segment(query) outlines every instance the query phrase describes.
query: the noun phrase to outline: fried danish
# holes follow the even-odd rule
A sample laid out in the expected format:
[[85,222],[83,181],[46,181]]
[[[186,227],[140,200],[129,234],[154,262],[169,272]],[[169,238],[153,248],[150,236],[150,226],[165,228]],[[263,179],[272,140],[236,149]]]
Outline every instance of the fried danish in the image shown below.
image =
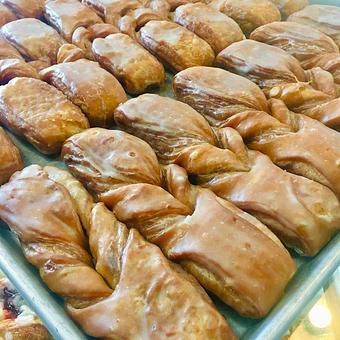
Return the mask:
[[[215,191],[219,196],[228,200],[258,218],[272,229],[283,242],[306,255],[315,255],[340,226],[340,204],[334,193],[328,188],[309,179],[286,172],[273,164],[268,157],[256,151],[247,150],[239,134],[234,129],[226,128],[213,130],[202,116],[188,105],[169,98],[146,94],[130,100],[120,106],[115,112],[115,120],[119,127],[139,137],[149,143],[155,151],[161,163],[175,163],[185,168],[194,181]],[[255,130],[263,126],[249,123],[249,128]],[[339,172],[332,177],[332,184],[337,185],[336,177]],[[325,170],[328,175],[334,170],[334,166]],[[290,132],[282,138],[294,137],[294,133]],[[312,155],[322,160],[324,155]],[[327,147],[327,154],[334,146]],[[324,129],[328,129],[319,123]],[[270,139],[268,134],[268,144]]]
[[30,1],[24,0],[1,0],[1,3],[7,7],[15,14],[17,18],[40,18],[42,15],[43,10],[44,6],[44,0],[28,0]]
[[218,296],[226,303],[243,315],[251,317],[260,317],[266,314],[281,295],[286,284],[294,272],[294,264],[288,253],[276,237],[261,223],[232,204],[217,197],[209,190],[191,186],[188,181],[185,170],[175,165],[169,167],[164,174],[168,188],[176,197],[166,192],[161,186],[163,181],[161,171],[156,156],[148,144],[137,138],[120,131],[106,130],[97,128],[85,131],[68,139],[63,146],[62,156],[72,173],[84,183],[97,197],[111,208],[119,220],[131,227],[136,227],[146,239],[161,247],[162,251],[168,258],[181,264],[187,271],[195,276],[203,286]]
[[167,21],[150,21],[139,31],[138,35],[140,43],[153,54],[168,68],[175,73],[191,66],[202,65],[211,66],[214,60],[215,56],[213,51],[209,44],[192,32],[181,26],[175,23]]
[[309,5],[301,10],[290,15],[287,19],[287,21],[297,22],[303,24],[310,26],[326,34],[332,38],[340,49],[340,8],[336,6],[322,5]]
[[245,34],[247,36],[256,28],[265,24],[276,21],[280,21],[281,19],[280,11],[278,9],[271,1],[267,0],[212,0],[208,5],[220,11],[230,17],[238,23],[242,30]]
[[[65,299],[67,312],[79,323],[88,335],[108,339],[126,338],[133,339],[148,337],[163,338],[170,333],[176,337],[185,339],[189,337],[219,339],[236,339],[226,321],[217,311],[206,294],[193,278],[168,261],[157,247],[145,241],[135,229],[129,230],[102,204],[94,204],[92,199],[79,182],[66,172],[52,167],[30,166],[12,177],[11,181],[0,188],[0,216],[19,237],[25,255],[28,261],[37,267],[43,280],[52,291],[60,295]],[[87,242],[81,226],[88,232],[91,252],[96,262],[95,269],[92,264],[93,259],[87,251]]]
[[55,65],[40,72],[42,79],[55,87],[66,95],[68,99],[81,108],[87,117],[91,126],[95,126],[108,127],[114,125],[114,119],[113,114],[116,107],[128,99],[121,85],[113,75],[100,67],[97,63],[85,59],[81,59],[76,61]]
[[216,55],[232,43],[244,39],[243,32],[235,21],[217,10],[212,8],[209,6],[202,3],[198,3],[194,4],[189,4],[178,7],[175,12],[174,17],[174,21],[193,32],[208,43],[212,48]]
[[58,33],[53,28],[38,20],[33,18],[25,18],[8,23],[1,28],[0,32],[6,40],[12,44],[23,56],[28,61],[42,60],[49,64],[55,64],[57,60],[57,54],[59,49],[64,43],[64,41]]
[[127,92],[133,94],[143,93],[149,88],[161,86],[165,79],[165,73],[162,64],[153,56],[130,37],[125,34],[118,33],[107,36],[105,39],[100,38],[93,40],[92,51],[95,58],[101,66],[113,74],[121,83]]
[[9,137],[4,130],[0,126],[0,146],[1,144],[0,153],[0,160],[1,158],[0,167],[0,185],[1,185],[8,181],[11,175],[15,172],[22,169],[24,165],[23,161],[21,157],[19,149],[15,146]]
[[274,86],[284,83],[289,83],[301,81],[305,81],[305,76],[304,71],[297,59],[287,53],[278,47],[272,46],[259,42],[247,39],[232,44],[217,55],[216,60],[216,64],[220,67],[243,76],[254,82],[267,92]]
[[49,24],[55,28],[68,42],[71,42],[73,32],[79,27],[88,27],[95,24],[103,23],[102,19],[92,10],[77,0],[47,0],[44,9],[44,16]]
[[0,123],[7,127],[17,134],[25,138],[40,151],[47,154],[51,154],[59,152],[62,144],[68,137],[89,127],[88,121],[80,109],[71,102],[59,91],[52,86],[38,79],[26,78],[14,78],[6,85],[0,87]]

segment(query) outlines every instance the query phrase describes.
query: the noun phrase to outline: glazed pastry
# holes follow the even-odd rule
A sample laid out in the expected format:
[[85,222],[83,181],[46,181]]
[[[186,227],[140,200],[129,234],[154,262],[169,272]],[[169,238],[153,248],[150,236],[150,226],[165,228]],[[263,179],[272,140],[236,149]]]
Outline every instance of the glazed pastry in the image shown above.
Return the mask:
[[53,154],[59,152],[62,144],[68,137],[89,127],[88,121],[79,108],[73,104],[59,91],[52,86],[38,79],[24,78],[14,78],[6,85],[0,87],[0,123],[7,127],[17,134],[24,137],[40,151],[47,154]]
[[297,59],[282,50],[282,49],[259,42],[251,40],[243,40],[230,45],[216,56],[216,64],[220,67],[243,76],[254,82],[267,92],[274,86],[284,83],[289,83],[301,81],[305,81],[305,76],[304,71]]
[[202,3],[198,3],[194,4],[188,4],[177,8],[174,15],[174,21],[190,30],[210,44],[216,55],[221,51],[232,43],[243,39],[244,37],[243,33],[237,23],[232,19],[220,12]]
[[50,25],[54,27],[68,42],[71,42],[72,35],[76,28],[81,27],[88,27],[95,24],[102,23],[102,19],[93,11],[88,7],[81,3],[77,0],[48,0],[45,5],[44,12],[44,16]]
[[14,13],[8,8],[1,3],[0,4],[0,27],[4,25],[9,22],[13,21],[17,19]]
[[340,130],[340,98],[334,100],[333,96],[328,95],[323,91],[319,91],[306,83],[296,83],[294,84],[286,84],[272,88],[269,93],[269,97],[279,99],[281,99],[289,109],[297,113],[301,113],[319,121],[331,128],[336,130]]
[[201,2],[200,0],[165,0],[169,3],[171,11],[173,11],[178,7],[182,5],[186,5],[187,4]]
[[102,67],[106,69],[114,75],[121,83],[127,92],[133,94],[143,93],[149,88],[161,86],[165,79],[165,74],[163,66],[157,60],[157,59],[144,49],[136,42],[126,34],[117,33],[108,36],[104,39],[101,38],[93,40],[92,51],[96,59]]
[[0,126],[0,146],[1,144],[0,153],[0,157],[1,161],[0,166],[0,185],[4,184],[10,177],[14,172],[22,169],[24,165],[23,161],[21,157],[19,149],[15,146],[9,137]]
[[[283,102],[277,99],[272,99],[276,104],[268,108],[264,96],[258,87],[248,80],[225,71],[200,67],[186,70],[177,75],[174,80],[174,91],[177,98],[191,106],[207,118],[212,126],[230,126],[238,130],[250,146],[269,155],[274,162],[288,170],[310,178],[332,188],[336,194],[340,194],[340,175],[338,161],[340,157],[340,135],[311,118],[289,112]],[[339,124],[339,114],[329,112],[322,117],[317,117],[321,120],[335,126]],[[292,105],[300,100],[299,96],[286,97]],[[274,108],[273,116],[263,111],[271,112]],[[318,138],[315,138],[315,131],[317,131]]]
[[42,16],[42,12],[44,7],[44,0],[1,0],[1,3],[5,5],[7,7],[15,14],[17,18],[39,18]]
[[310,5],[299,11],[294,13],[288,17],[287,21],[297,22],[303,24],[310,26],[326,34],[332,38],[340,49],[340,8],[336,6],[320,5]]
[[30,310],[14,287],[6,277],[0,277],[0,304],[2,308],[0,316],[0,335],[1,339],[9,339],[18,340],[22,339],[29,340],[47,340],[51,339],[48,332],[41,322],[31,310]]
[[0,36],[0,60],[9,59],[18,59],[23,61],[24,60],[19,52],[8,42]]
[[[177,74],[173,80],[173,88],[177,99],[188,104],[204,116],[212,126],[223,126],[226,119],[239,112],[256,110],[269,112],[268,106],[266,102],[266,98],[258,86],[247,79],[221,69],[205,67],[195,67],[183,71]],[[322,104],[326,103],[334,99],[332,96],[317,90],[306,83],[300,82],[280,85],[272,88],[269,92],[269,97],[279,98],[285,101],[286,105],[292,110],[299,113],[303,113],[311,117],[320,121],[331,128],[338,129],[340,117],[338,112],[332,112],[329,110],[319,110]],[[316,107],[318,107],[318,113],[316,113]]]
[[149,21],[139,32],[139,40],[141,44],[153,54],[168,68],[175,73],[191,66],[202,65],[211,66],[214,60],[214,53],[209,44],[190,31],[183,27],[174,23],[166,21]]
[[177,99],[189,105],[205,117],[211,125],[217,127],[223,124],[226,119],[237,113],[250,110],[268,111],[268,107],[265,95],[258,86],[245,78],[218,68],[204,67],[200,66],[190,68],[178,73],[173,79],[173,89]]
[[[101,204],[94,204],[92,199],[78,181],[65,171],[50,167],[30,166],[14,176],[9,183],[0,189],[0,216],[20,238],[24,253],[29,262],[38,267],[41,277],[51,290],[65,298],[67,310],[73,319],[79,323],[88,335],[107,339],[165,338],[170,332],[174,337],[186,339],[189,335],[196,338],[235,339],[234,335],[225,320],[212,305],[208,297],[193,278],[168,261],[157,247],[146,242],[135,229],[129,230],[115,219],[114,215]],[[96,263],[96,271],[92,266],[93,260],[87,250],[87,243],[82,230],[82,224],[89,236],[90,248]],[[32,205],[40,208],[32,210]]]
[[59,48],[63,45],[64,41],[55,30],[46,24],[36,19],[30,18],[26,18],[11,22],[3,26],[0,30],[0,32],[6,40],[12,44],[24,57],[28,61],[43,60],[51,64],[55,64]]
[[271,1],[267,0],[212,0],[208,5],[220,11],[233,19],[238,23],[242,30],[245,34],[247,36],[256,28],[265,24],[272,22],[281,20],[280,12],[277,8]]
[[42,80],[46,81],[62,92],[76,105],[80,107],[87,117],[91,126],[95,126],[108,127],[114,124],[113,112],[118,105],[126,101],[127,97],[124,90],[114,76],[107,71],[103,69],[96,63],[85,59],[81,59],[73,62],[65,63],[52,66],[40,72]]
[[[176,198],[161,188],[163,182],[160,168],[156,156],[148,144],[137,138],[120,131],[97,129],[91,129],[67,139],[63,147],[62,156],[72,173],[84,183],[97,197],[111,208],[119,220],[131,227],[137,227],[146,239],[158,245],[169,259],[180,263],[187,271],[195,276],[204,287],[212,292],[243,315],[250,317],[262,317],[268,312],[281,295],[286,284],[295,271],[295,266],[287,251],[273,234],[261,223],[232,204],[217,197],[209,190],[191,186],[188,181],[185,170],[175,165],[168,167],[166,177],[167,186]],[[257,268],[257,272],[253,272],[253,266]]]
[[0,85],[2,85],[6,84],[12,79],[16,77],[23,77],[34,78],[38,79],[40,78],[35,68],[34,68],[29,64],[22,60],[18,59],[3,59],[5,60],[0,60]]
[[340,173],[339,169],[340,149],[340,135],[317,121],[306,116],[290,113],[282,101],[275,99],[271,99],[271,108],[272,116],[264,112],[258,111],[250,111],[237,114],[228,119],[224,125],[235,128],[241,135],[249,147],[260,151],[268,155],[274,163],[291,172],[304,176],[329,187],[340,197]]
[[[57,64],[69,62],[72,62],[81,59],[85,59],[85,52],[81,49],[75,45],[71,44],[64,44],[59,48],[57,56]],[[49,67],[49,65],[48,65],[39,70],[42,71],[47,67]]]
[[110,24],[95,24],[88,28],[83,27],[79,27],[73,32],[72,39],[72,43],[77,46],[84,51],[87,58],[91,60],[95,60],[92,51],[92,43],[94,39],[99,38],[104,38],[112,34],[120,32],[118,28]]
[[269,0],[273,3],[274,3],[276,7],[280,10],[281,16],[284,19],[288,17],[291,14],[295,12],[299,11],[308,5],[308,0]]
[[[248,151],[242,141],[241,137],[234,129],[226,128],[213,130],[205,119],[188,105],[169,98],[146,94],[130,100],[120,106],[115,113],[115,120],[119,127],[141,138],[150,144],[163,164],[175,163],[185,168],[194,181],[215,191],[218,195],[258,218],[272,230],[285,244],[296,249],[304,255],[315,255],[334,233],[340,224],[340,207],[339,202],[333,192],[326,187],[309,179],[291,174],[275,166],[268,157],[256,151]],[[325,143],[319,143],[320,149],[324,148]],[[321,156],[315,154],[316,158],[325,156],[322,151]],[[314,138],[315,143],[321,140]],[[332,171],[329,167],[325,172]],[[328,129],[320,124],[321,128]],[[333,183],[336,182],[335,174]]]

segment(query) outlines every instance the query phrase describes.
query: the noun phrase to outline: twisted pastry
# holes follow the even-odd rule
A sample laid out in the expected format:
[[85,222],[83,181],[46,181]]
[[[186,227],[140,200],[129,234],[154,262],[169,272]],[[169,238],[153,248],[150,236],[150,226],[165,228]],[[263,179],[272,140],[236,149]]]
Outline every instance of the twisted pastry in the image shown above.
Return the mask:
[[[268,154],[275,163],[291,172],[307,177],[329,187],[338,195],[340,194],[340,135],[317,121],[306,116],[290,113],[284,103],[277,99],[270,99],[270,108],[268,108],[264,97],[259,88],[248,80],[225,71],[203,67],[193,68],[180,73],[174,78],[174,88],[177,98],[187,103],[204,115],[213,126],[229,126],[237,129],[250,147]],[[331,112],[330,108],[320,115],[319,119],[326,121],[331,125],[339,126],[339,113]],[[272,112],[271,114],[262,111]]]
[[243,315],[253,317],[265,316],[281,295],[287,283],[295,270],[294,264],[288,253],[277,238],[261,223],[232,204],[217,197],[209,190],[191,186],[188,181],[185,170],[174,165],[165,170],[166,185],[173,195],[161,188],[163,180],[157,159],[151,148],[144,141],[123,132],[107,130],[97,128],[88,130],[69,139],[63,147],[62,156],[72,173],[113,210],[118,219],[131,227],[137,227],[146,239],[158,245],[169,259],[179,262],[187,271],[195,276],[205,288],[211,291]]
[[[67,172],[51,167],[30,166],[12,177],[11,181],[0,188],[0,217],[18,234],[26,258],[39,269],[41,277],[52,291],[64,297],[67,310],[73,319],[78,322],[89,335],[109,339],[150,339],[163,338],[170,334],[179,339],[207,339],[234,339],[234,335],[225,320],[215,309],[207,296],[194,279],[166,260],[159,249],[143,240],[136,230],[129,230],[115,219],[114,215],[101,204],[94,204],[91,197],[80,183]],[[92,259],[87,250],[87,243],[83,233],[81,223],[88,233],[91,251],[96,261],[96,271],[92,266]]]
[[[232,72],[243,76],[256,83],[267,95],[272,87],[284,84],[304,82],[308,81],[311,76],[309,73],[306,74],[298,60],[280,48],[252,40],[247,39],[232,44],[219,53],[216,59],[215,64],[220,67]],[[334,79],[327,71],[318,69],[318,76],[315,80],[317,89],[321,89],[331,95],[335,96],[335,90]],[[319,82],[318,79],[319,76],[323,77]]]
[[226,199],[258,218],[275,232],[283,242],[306,255],[315,255],[329,239],[339,226],[340,216],[339,202],[332,191],[320,184],[305,178],[288,173],[275,166],[268,157],[256,151],[247,150],[240,136],[234,129],[226,128],[213,130],[202,116],[189,106],[173,99],[147,94],[128,101],[120,106],[115,113],[115,121],[123,129],[139,137],[149,143],[156,152],[161,163],[174,163],[184,167],[193,178],[202,185],[210,188],[221,197]]
[[275,22],[260,27],[253,31],[250,38],[254,40],[278,47],[282,49],[300,61],[301,65],[304,69],[311,69],[317,67],[319,67],[329,72],[333,75],[334,80],[337,90],[339,96],[340,92],[340,59],[339,48],[331,38],[320,31],[303,24],[292,22]]

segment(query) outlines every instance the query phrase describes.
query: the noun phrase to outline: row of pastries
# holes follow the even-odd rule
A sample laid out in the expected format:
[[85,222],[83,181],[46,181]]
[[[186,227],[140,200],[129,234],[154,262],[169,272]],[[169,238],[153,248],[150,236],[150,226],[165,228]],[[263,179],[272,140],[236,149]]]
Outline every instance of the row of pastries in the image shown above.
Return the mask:
[[[253,318],[265,317],[281,297],[297,268],[287,248],[305,256],[315,256],[340,228],[340,65],[339,61],[340,9],[332,6],[308,5],[307,1],[277,0],[200,1],[178,0],[0,0],[0,124],[26,140],[43,154],[60,154],[69,171],[47,166],[31,165],[25,168],[20,151],[0,126],[0,218],[18,235],[26,259],[39,269],[40,276],[50,289],[64,299],[66,310],[88,335],[108,339],[233,339],[237,337],[225,318],[217,311],[206,292],[210,292],[243,316]],[[175,99],[145,92],[164,87],[166,69],[174,74],[172,85]]]

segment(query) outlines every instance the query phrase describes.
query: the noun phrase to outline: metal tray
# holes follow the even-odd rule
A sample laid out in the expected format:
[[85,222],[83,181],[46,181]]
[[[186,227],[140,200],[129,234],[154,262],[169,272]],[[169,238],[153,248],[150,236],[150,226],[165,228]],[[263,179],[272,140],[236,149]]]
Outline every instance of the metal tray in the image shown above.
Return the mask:
[[[333,273],[340,265],[340,232],[333,238],[315,258],[303,258],[292,251],[293,257],[298,266],[298,271],[290,283],[283,297],[267,317],[261,320],[253,320],[241,317],[218,300],[213,298],[220,312],[227,318],[237,335],[242,339],[277,340],[283,336],[296,318],[310,305],[314,302],[318,292],[330,278]],[[22,253],[17,237],[12,233],[0,221],[0,267],[16,287],[28,304],[39,316],[55,339],[69,340],[92,339],[85,335],[69,317],[64,310],[62,300],[50,291],[40,278],[38,271],[26,261]],[[26,165],[32,164],[49,165],[65,168],[59,157],[50,157],[42,155],[29,144],[22,139],[11,134],[12,139],[21,151]],[[161,95],[173,97],[171,86],[172,75],[168,74],[165,86],[156,92]],[[328,1],[327,3],[340,5],[340,1]],[[314,1],[320,3],[322,1]]]

